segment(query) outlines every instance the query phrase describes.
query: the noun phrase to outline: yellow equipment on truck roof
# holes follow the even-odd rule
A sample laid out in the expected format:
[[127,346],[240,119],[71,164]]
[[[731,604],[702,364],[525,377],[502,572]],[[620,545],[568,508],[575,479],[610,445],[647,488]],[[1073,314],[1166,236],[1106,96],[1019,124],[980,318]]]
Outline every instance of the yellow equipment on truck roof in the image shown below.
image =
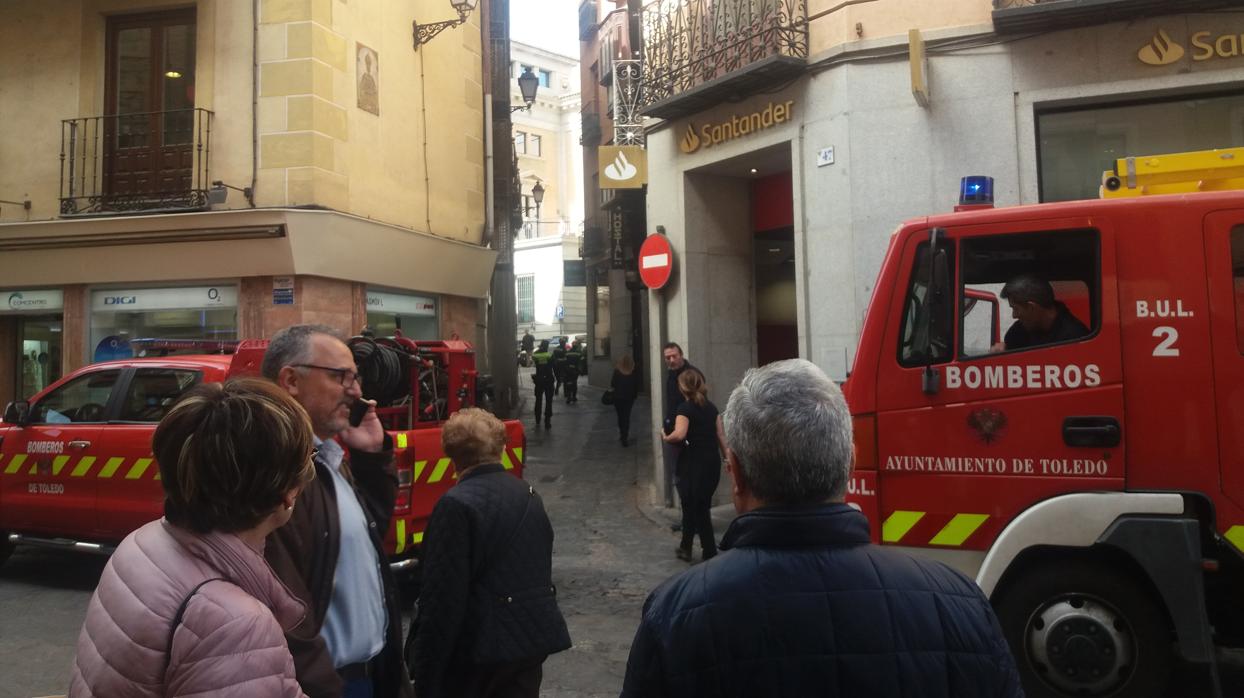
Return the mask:
[[1244,147],[1209,150],[1149,156],[1118,158],[1114,171],[1103,171],[1100,198],[1122,198],[1149,195],[1244,189]]

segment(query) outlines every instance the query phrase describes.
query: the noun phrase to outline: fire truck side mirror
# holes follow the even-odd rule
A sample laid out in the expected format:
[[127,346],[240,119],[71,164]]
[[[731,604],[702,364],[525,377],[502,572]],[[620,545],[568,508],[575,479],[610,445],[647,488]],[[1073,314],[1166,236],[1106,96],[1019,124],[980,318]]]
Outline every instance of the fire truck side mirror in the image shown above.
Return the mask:
[[3,422],[24,426],[27,423],[29,418],[30,406],[29,402],[24,400],[11,402],[6,407],[3,416]]

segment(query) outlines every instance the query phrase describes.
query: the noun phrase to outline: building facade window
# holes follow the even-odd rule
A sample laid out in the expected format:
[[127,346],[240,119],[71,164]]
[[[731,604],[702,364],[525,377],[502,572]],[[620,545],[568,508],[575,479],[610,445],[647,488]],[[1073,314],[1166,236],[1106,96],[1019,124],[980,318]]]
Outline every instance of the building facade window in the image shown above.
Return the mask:
[[103,289],[91,292],[90,341],[88,349],[93,360],[100,361],[158,354],[201,353],[211,349],[210,342],[237,340],[237,287],[229,285],[165,288]]
[[437,303],[435,298],[368,289],[367,296],[367,324],[380,337],[395,336],[399,330],[403,337],[415,340],[431,340],[440,338]]
[[514,137],[514,141],[516,153],[520,155],[526,154],[527,150],[526,141],[526,134],[520,131],[516,131]]
[[1112,170],[1118,158],[1244,146],[1244,95],[1234,94],[1175,99],[1099,107],[1062,109],[1036,113],[1040,172],[1040,198],[1046,202],[1097,198],[1103,170]]
[[540,69],[537,73],[540,87],[549,88],[551,81],[551,71]]
[[528,324],[534,322],[534,275],[523,275],[516,278],[517,290],[517,323],[522,324]]
[[534,134],[528,134],[526,154],[536,157],[540,157],[542,153],[541,154],[542,139],[540,135]]

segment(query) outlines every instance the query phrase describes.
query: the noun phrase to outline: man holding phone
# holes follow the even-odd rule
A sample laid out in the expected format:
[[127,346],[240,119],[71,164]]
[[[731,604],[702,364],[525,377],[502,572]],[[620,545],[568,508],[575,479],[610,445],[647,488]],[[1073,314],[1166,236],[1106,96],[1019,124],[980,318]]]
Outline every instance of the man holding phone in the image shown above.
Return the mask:
[[382,546],[396,500],[397,483],[391,439],[385,434],[371,402],[362,400],[362,386],[352,354],[337,331],[324,325],[294,325],[275,334],[262,361],[262,374],[286,390],[307,411],[316,437],[315,478],[299,496],[289,523],[269,536],[264,554],[280,578],[308,607],[308,618],[286,636],[300,685],[310,697],[389,698],[414,696],[401,654],[401,618],[395,586]]

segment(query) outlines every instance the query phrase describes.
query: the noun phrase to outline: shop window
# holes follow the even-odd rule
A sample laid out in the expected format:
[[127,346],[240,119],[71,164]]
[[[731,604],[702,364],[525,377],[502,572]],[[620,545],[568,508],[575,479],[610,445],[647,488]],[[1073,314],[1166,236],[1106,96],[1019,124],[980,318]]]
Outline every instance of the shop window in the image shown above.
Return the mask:
[[1244,95],[1234,94],[1226,96],[1206,96],[1084,109],[1068,109],[1037,113],[1041,201],[1059,201],[1097,198],[1103,171],[1112,170],[1118,158],[1244,146]]
[[926,242],[919,245],[912,269],[903,312],[899,360],[902,366],[918,366],[946,361],[950,359],[953,321],[950,280],[953,276],[951,267],[953,256],[950,243],[939,242],[936,255],[930,260],[930,245]]
[[120,374],[118,369],[87,374],[74,379],[50,393],[38,402],[32,412],[31,423],[58,424],[101,422],[105,420],[105,409],[114,386]]
[[517,323],[522,324],[534,322],[534,275],[524,275],[516,277],[517,289],[517,306],[518,312]]
[[1005,351],[1020,351],[1081,340],[1093,335],[1099,324],[1099,247],[1097,231],[1083,230],[965,238],[962,242],[962,266],[960,345],[960,356],[967,358]]
[[140,369],[132,379],[123,402],[119,419],[125,421],[155,423],[160,421],[168,410],[184,392],[196,384],[201,376],[198,372],[186,370],[162,369]]
[[1244,226],[1237,226],[1232,229],[1230,240],[1233,277],[1234,299],[1238,348],[1244,355]]
[[99,290],[92,293],[91,334],[92,360],[100,361],[146,355],[194,354],[218,350],[219,343],[237,340],[237,288],[233,286],[203,286],[197,287],[122,289]]
[[528,154],[535,157],[540,157],[542,154],[541,150],[542,142],[542,138],[540,135],[530,134],[528,138],[527,153]]
[[610,290],[607,269],[597,269],[596,283],[593,289],[594,295],[594,357],[609,357],[611,353],[611,321]]

